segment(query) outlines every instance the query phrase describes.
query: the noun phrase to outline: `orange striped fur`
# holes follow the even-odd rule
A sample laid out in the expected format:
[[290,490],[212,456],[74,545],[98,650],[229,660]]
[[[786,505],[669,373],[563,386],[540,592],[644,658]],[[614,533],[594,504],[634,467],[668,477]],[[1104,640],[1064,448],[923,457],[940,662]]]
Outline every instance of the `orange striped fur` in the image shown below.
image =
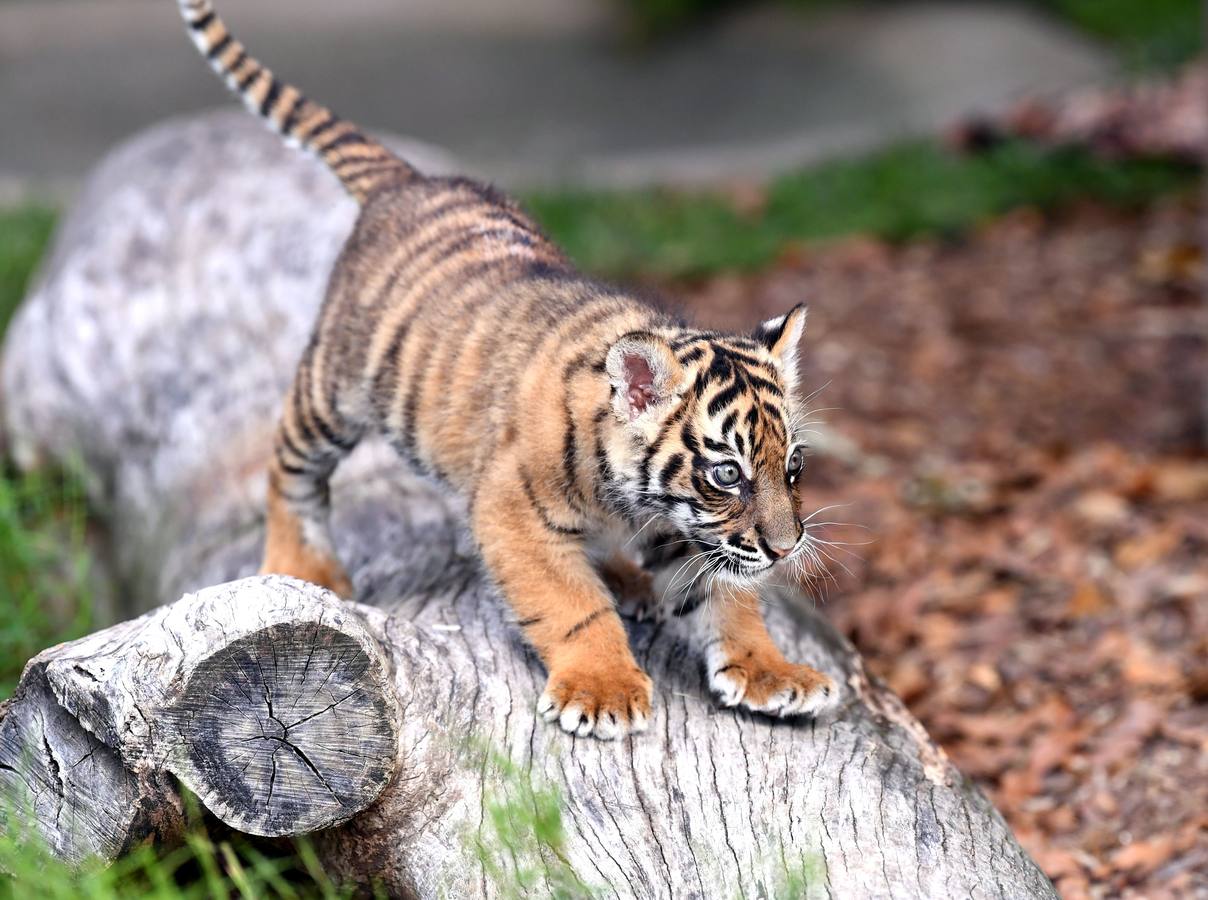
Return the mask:
[[748,336],[693,329],[616,288],[583,277],[514,203],[491,188],[463,178],[426,178],[375,141],[272,75],[232,37],[207,0],[179,0],[186,23],[199,50],[246,104],[289,140],[318,155],[362,206],[359,219],[334,268],[325,302],[285,405],[270,466],[265,571],[301,576],[350,597],[354,587],[336,558],[328,536],[328,480],[335,467],[366,433],[383,434],[414,468],[460,492],[468,502],[471,527],[489,571],[548,670],[549,681],[537,709],[568,731],[611,739],[647,727],[652,683],[633,658],[617,609],[618,599],[643,615],[687,611],[706,600],[714,635],[707,645],[708,682],[723,702],[777,715],[816,712],[838,699],[829,677],[784,660],[764,628],[756,587],[769,572],[801,564],[810,542],[797,510],[803,441],[793,392],[803,307],[765,323]]

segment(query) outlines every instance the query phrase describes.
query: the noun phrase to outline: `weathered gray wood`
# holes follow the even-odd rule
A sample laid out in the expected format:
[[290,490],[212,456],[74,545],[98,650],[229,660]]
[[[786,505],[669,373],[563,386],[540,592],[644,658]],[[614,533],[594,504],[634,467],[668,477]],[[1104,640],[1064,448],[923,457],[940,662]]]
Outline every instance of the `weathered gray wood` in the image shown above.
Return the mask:
[[0,724],[0,795],[5,801],[0,807],[0,819],[11,833],[24,840],[32,833],[59,857],[75,863],[89,857],[115,858],[147,839],[170,845],[179,838],[184,822],[179,796],[165,773],[147,772],[141,778],[123,766],[115,752],[89,732],[58,703],[45,678],[44,662],[36,660],[27,668],[21,686],[5,706]]
[[308,832],[344,822],[377,799],[397,769],[398,709],[392,672],[380,646],[353,607],[310,585],[283,578],[264,578],[216,586],[130,621],[44,652],[32,661],[0,726],[0,790],[21,804],[31,792],[33,819],[54,850],[73,860],[90,853],[113,857],[155,830],[160,841],[172,838],[180,830],[179,800],[167,774],[172,774],[228,825],[252,834],[276,836]]
[[[687,617],[630,628],[636,655],[656,683],[652,728],[634,739],[611,743],[571,738],[541,723],[533,711],[545,674],[517,637],[462,530],[456,504],[409,476],[389,452],[370,441],[341,466],[333,485],[334,532],[370,629],[388,653],[400,704],[398,775],[371,808],[314,839],[331,871],[358,879],[382,877],[395,893],[451,897],[504,896],[531,866],[538,894],[580,879],[606,897],[754,897],[790,893],[842,897],[1052,897],[1052,888],[981,794],[965,782],[895,697],[868,676],[853,649],[799,596],[781,595],[770,612],[770,626],[787,654],[835,676],[844,693],[838,713],[822,720],[777,722],[718,707],[708,695],[700,664],[701,623]],[[184,122],[138,140],[102,169],[61,235],[45,279],[25,304],[9,335],[2,375],[10,442],[26,465],[82,452],[138,608],[253,572],[259,552],[264,468],[275,412],[321,296],[324,274],[350,221],[351,207],[312,162],[277,147],[254,123],[225,118]],[[536,790],[556,790],[565,838],[561,847],[534,841],[514,819],[538,804],[522,787],[529,779]],[[264,582],[255,590],[281,592],[281,582]],[[509,775],[486,750],[516,767]]]

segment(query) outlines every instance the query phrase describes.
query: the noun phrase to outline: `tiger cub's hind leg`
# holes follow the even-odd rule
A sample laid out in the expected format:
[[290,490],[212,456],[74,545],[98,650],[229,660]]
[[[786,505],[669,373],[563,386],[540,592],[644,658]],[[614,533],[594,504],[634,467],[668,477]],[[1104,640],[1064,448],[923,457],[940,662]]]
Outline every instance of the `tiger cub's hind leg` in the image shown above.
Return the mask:
[[266,550],[260,573],[290,575],[328,588],[343,598],[350,598],[353,592],[351,581],[337,558],[330,538],[328,523],[330,502],[329,479],[340,460],[350,452],[359,439],[359,430],[351,428],[332,411],[320,412],[311,386],[314,375],[309,351],[300,366],[276,434],[268,481]]

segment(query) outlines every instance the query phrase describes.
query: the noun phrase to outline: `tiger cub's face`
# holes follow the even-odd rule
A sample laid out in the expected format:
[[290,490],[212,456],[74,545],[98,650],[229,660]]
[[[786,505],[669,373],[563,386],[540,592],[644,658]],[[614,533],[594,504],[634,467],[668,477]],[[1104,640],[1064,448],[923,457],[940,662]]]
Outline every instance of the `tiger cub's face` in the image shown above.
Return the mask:
[[677,337],[637,334],[624,336],[609,352],[607,368],[613,387],[613,410],[623,424],[624,448],[614,468],[618,493],[630,516],[656,515],[670,522],[710,557],[707,569],[734,583],[756,580],[801,551],[805,533],[798,515],[798,486],[804,463],[804,446],[795,407],[796,353],[806,315],[801,305],[784,316],[767,321],[749,337],[690,332]]

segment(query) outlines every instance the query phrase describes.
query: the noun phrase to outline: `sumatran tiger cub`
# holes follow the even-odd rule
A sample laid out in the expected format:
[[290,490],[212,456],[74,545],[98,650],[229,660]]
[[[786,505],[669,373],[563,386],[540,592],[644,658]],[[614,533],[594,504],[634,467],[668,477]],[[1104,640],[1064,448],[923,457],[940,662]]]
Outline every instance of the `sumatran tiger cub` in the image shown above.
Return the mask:
[[[549,672],[537,711],[567,731],[606,739],[644,730],[651,714],[652,681],[635,662],[618,611],[620,601],[650,613],[660,593],[680,612],[704,600],[713,630],[706,653],[709,684],[723,703],[777,716],[817,712],[837,702],[833,680],[807,666],[787,662],[768,636],[757,590],[767,573],[800,565],[810,540],[797,508],[804,455],[795,400],[796,354],[806,315],[800,306],[740,336],[689,328],[617,289],[584,277],[511,200],[470,179],[425,177],[376,141],[280,80],[246,53],[205,0],[179,0],[188,29],[199,50],[244,102],[290,142],[317,154],[361,206],[359,219],[334,268],[318,324],[302,356],[276,436],[269,476],[264,572],[298,576],[350,597],[352,588],[328,537],[329,476],[365,434],[382,433],[410,465],[458,491],[467,501],[470,525],[490,573]],[[646,569],[620,554],[626,543]]]

